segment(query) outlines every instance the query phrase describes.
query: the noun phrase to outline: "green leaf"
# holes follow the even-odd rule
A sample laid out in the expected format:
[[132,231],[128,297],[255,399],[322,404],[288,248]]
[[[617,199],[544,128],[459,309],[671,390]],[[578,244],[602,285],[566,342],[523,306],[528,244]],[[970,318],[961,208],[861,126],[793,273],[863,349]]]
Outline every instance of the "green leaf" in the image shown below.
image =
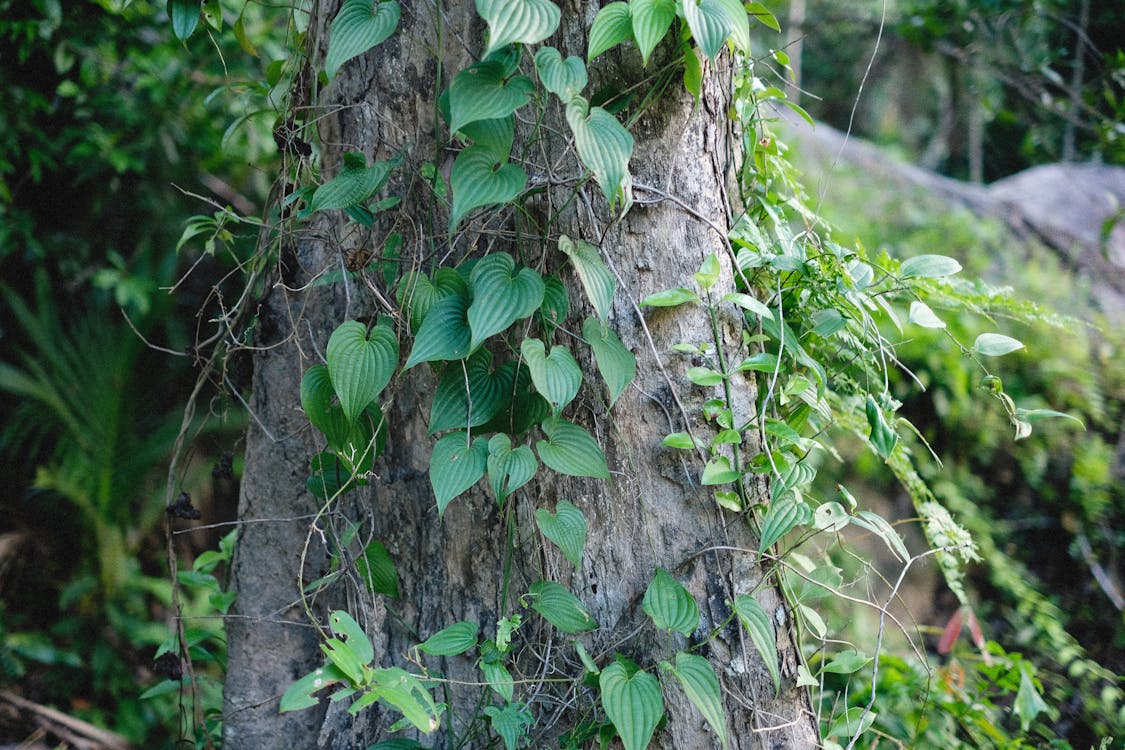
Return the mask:
[[682,288],[676,288],[662,291],[650,295],[644,298],[639,305],[643,306],[666,307],[672,307],[691,302],[696,303],[700,302],[698,295],[693,291]]
[[323,210],[344,209],[362,204],[383,187],[393,168],[401,162],[397,159],[377,162],[368,167],[362,154],[349,154],[341,171],[332,179],[317,188],[302,215],[307,215]]
[[422,273],[413,273],[406,275],[396,289],[396,299],[401,306],[409,310],[411,322],[411,331],[416,334],[433,305],[441,299],[451,296],[459,296],[469,299],[468,282],[454,268],[442,267],[435,272],[433,282]]
[[616,288],[616,279],[602,260],[596,247],[582,240],[574,240],[563,234],[559,240],[559,249],[567,255],[578,274],[587,296],[601,320],[606,321],[610,313]]
[[[510,390],[511,399],[497,416],[479,428],[481,432],[504,432],[514,436],[523,434],[551,414],[551,407],[543,397],[535,392],[528,367],[520,363],[515,370],[515,378]],[[512,363],[506,363],[497,372],[510,368]]]
[[910,555],[901,538],[890,523],[880,516],[870,511],[860,510],[856,516],[851,518],[851,522],[855,525],[870,530],[883,540],[899,560],[905,563],[909,561]]
[[431,308],[420,326],[410,355],[404,367],[408,369],[419,363],[440,360],[457,360],[467,357],[470,351],[471,333],[467,319],[468,299],[457,294],[438,300]]
[[818,506],[814,512],[813,519],[813,527],[818,530],[833,533],[841,530],[849,525],[851,519],[841,504],[834,501],[830,501]]
[[549,581],[537,581],[528,588],[532,599],[531,607],[563,633],[575,633],[597,628],[597,623],[582,603],[562,585]]
[[988,356],[1001,356],[1023,348],[1024,344],[1018,340],[1001,334],[985,333],[978,336],[973,345],[972,351]]
[[1031,667],[1026,664],[1020,664],[1020,685],[1017,692],[1014,707],[1015,713],[1019,716],[1022,732],[1028,732],[1032,721],[1041,713],[1049,712],[1049,707],[1042,698],[1039,690],[1031,674]]
[[329,618],[329,627],[334,634],[345,638],[348,649],[354,654],[361,664],[369,664],[374,658],[374,649],[362,627],[353,619],[349,613],[343,610],[337,610],[330,613]]
[[772,13],[760,2],[751,2],[746,5],[747,11],[761,23],[776,32],[781,32],[780,25]]
[[368,332],[365,325],[357,321],[346,321],[335,330],[329,339],[326,356],[328,372],[344,413],[351,422],[370,404],[374,402],[389,382],[398,363],[399,351],[397,338],[393,329],[382,321]]
[[656,574],[647,589],[642,602],[642,609],[650,618],[658,629],[675,631],[689,637],[699,626],[699,608],[691,593],[662,568],[657,568]]
[[520,195],[526,184],[526,175],[520,167],[500,159],[487,146],[472,146],[463,150],[455,159],[450,176],[450,186],[453,192],[453,202],[448,231],[453,232],[460,220],[472,210],[483,206],[508,203]]
[[574,476],[586,476],[598,478],[609,478],[609,473],[604,454],[591,435],[582,427],[558,418],[554,417],[542,422],[543,429],[548,439],[537,442],[536,448],[540,458],[547,466],[563,474]]
[[664,713],[664,704],[659,684],[655,677],[640,669],[630,674],[622,664],[614,663],[602,671],[599,678],[602,705],[623,743],[625,750],[644,750],[648,745],[654,731]]
[[322,499],[326,499],[338,495],[353,479],[352,473],[332,451],[327,451],[316,455],[310,460],[310,475],[306,481],[306,489],[314,496]]
[[[693,38],[703,53],[713,61],[727,40],[735,30],[735,20],[730,16],[728,4],[718,0],[685,0],[682,5],[683,13]],[[746,17],[744,10],[741,16]]]
[[691,702],[699,710],[720,740],[724,748],[728,746],[725,712],[722,703],[721,687],[713,667],[706,658],[680,651],[676,656],[675,666],[671,670]]
[[572,104],[566,110],[567,121],[574,135],[579,158],[585,166],[593,172],[611,209],[615,209],[618,199],[622,200],[624,210],[632,204],[631,179],[628,169],[628,163],[632,153],[634,142],[632,135],[617,119],[603,108],[595,106],[586,111],[584,106]]
[[737,369],[740,371],[756,371],[773,373],[777,370],[779,361],[777,355],[767,352],[759,352],[743,360],[739,365]]
[[539,311],[539,320],[544,329],[544,337],[550,339],[556,328],[564,322],[569,310],[569,298],[566,287],[559,279],[553,276],[548,276],[544,281],[544,299]]
[[346,680],[344,673],[338,668],[331,664],[326,664],[294,682],[285,692],[280,700],[279,713],[283,713],[315,706],[319,702],[312,698],[312,694],[326,687]]
[[961,265],[954,259],[946,256],[931,254],[926,254],[913,257],[902,262],[899,273],[901,278],[911,278],[915,277],[928,278],[939,278],[955,274],[962,270]]
[[615,333],[595,318],[588,318],[583,325],[583,337],[592,347],[598,369],[609,389],[610,399],[608,405],[612,406],[636,376],[636,359],[632,352],[623,345]]
[[538,462],[528,445],[521,445],[512,450],[510,439],[507,435],[500,433],[493,436],[489,441],[489,453],[487,461],[487,470],[490,485],[497,500],[501,505],[510,494],[528,483],[534,476],[538,468]]
[[908,319],[911,323],[925,328],[936,329],[942,329],[946,328],[946,324],[939,318],[936,315],[930,307],[923,302],[915,300],[910,304]]
[[548,0],[476,0],[476,8],[478,13],[486,22],[489,28],[489,39],[487,48],[484,53],[486,57],[494,51],[513,43],[534,44],[542,41],[554,33],[559,23],[561,12],[557,6]]
[[514,681],[508,669],[501,663],[481,660],[479,665],[489,686],[506,701],[512,701],[514,694]]
[[397,599],[399,595],[399,581],[395,565],[384,544],[377,540],[373,540],[366,545],[362,556],[356,560],[356,566],[361,578],[367,585],[369,590],[374,594],[382,594]]
[[430,416],[429,435],[448,429],[464,429],[486,424],[503,410],[510,402],[516,365],[508,363],[494,371],[490,369],[492,355],[488,350],[482,349],[475,352],[466,360],[449,362],[443,370],[433,397]]
[[856,650],[848,650],[835,655],[829,662],[822,667],[822,671],[829,673],[846,674],[852,674],[864,668],[874,660],[865,654]]
[[773,313],[766,305],[750,295],[738,292],[725,294],[721,301],[726,302],[732,302],[743,309],[753,313],[759,317],[773,320]]
[[881,408],[872,396],[868,394],[865,407],[866,418],[871,429],[870,440],[876,451],[882,458],[888,459],[896,446],[898,437],[886,419]]
[[449,100],[451,133],[460,131],[468,124],[484,120],[499,120],[507,117],[529,102],[536,87],[529,77],[520,75],[511,77],[505,65],[499,61],[484,61],[472,65],[458,73],[450,86]]
[[475,349],[487,338],[506,329],[515,321],[530,316],[542,305],[545,287],[540,275],[532,269],[526,267],[515,273],[515,262],[511,256],[505,253],[493,253],[479,260],[473,268],[470,279],[473,300],[466,314],[472,335],[469,349]]
[[711,288],[719,279],[721,272],[721,267],[718,258],[715,253],[711,253],[704,259],[696,273],[694,274],[694,278],[698,286],[705,291]]
[[624,2],[611,2],[599,10],[589,31],[587,61],[591,60],[608,50],[620,44],[633,39],[632,21],[630,14],[630,5]]
[[826,734],[827,737],[855,737],[864,733],[874,722],[878,714],[867,710],[863,707],[856,706],[847,709],[843,714],[832,721]]
[[547,90],[560,98],[564,103],[568,103],[575,97],[579,96],[587,84],[587,71],[581,59],[575,56],[570,56],[563,60],[560,52],[552,47],[543,47],[536,54],[534,60],[540,79]]
[[368,747],[367,750],[426,750],[423,746],[415,740],[404,738],[392,738],[394,739],[384,740]]
[[395,0],[386,0],[373,4],[371,0],[345,0],[330,27],[329,45],[325,61],[326,73],[330,81],[344,63],[386,40],[394,33],[400,18],[400,6]]
[[434,447],[429,464],[429,476],[437,502],[439,514],[443,513],[450,501],[471,487],[484,475],[487,468],[488,444],[483,438],[477,438],[469,445],[467,432],[454,432],[438,440]]
[[534,725],[534,718],[524,705],[519,703],[508,703],[503,709],[493,706],[487,706],[483,711],[489,717],[492,728],[503,740],[506,750],[516,750],[520,745],[522,738],[526,737],[528,728]]
[[729,458],[725,456],[718,456],[708,461],[703,470],[700,482],[706,486],[736,482],[741,475],[740,472],[732,467]]
[[794,498],[791,492],[772,503],[761,523],[761,532],[759,547],[760,552],[764,552],[783,536],[797,526],[809,523],[812,515],[811,511],[805,503]]
[[177,39],[184,41],[190,37],[197,26],[200,17],[201,7],[199,0],[168,0],[167,13],[171,20],[173,32]]
[[543,342],[534,338],[527,338],[521,342],[521,354],[528,368],[537,391],[551,403],[554,415],[558,415],[565,406],[576,396],[582,380],[582,371],[567,348],[561,344],[553,346],[550,353],[546,354]]
[[545,537],[559,547],[567,558],[576,568],[580,566],[582,553],[587,537],[587,527],[584,515],[579,509],[567,500],[559,500],[556,506],[556,513],[552,514],[549,510],[540,508],[536,512],[536,524]]
[[[440,710],[423,684],[418,678],[398,667],[375,670],[374,679],[375,685],[369,690],[373,698],[392,706],[402,713],[404,718],[423,733],[433,733],[438,727]],[[358,701],[348,710],[351,714],[360,707]]]
[[686,432],[671,433],[662,440],[662,445],[682,450],[693,450],[697,447],[702,446],[696,446],[690,434]]
[[630,4],[632,20],[632,32],[642,56],[643,64],[647,66],[652,52],[666,34],[675,16],[675,8],[676,4],[674,0],[633,0]]
[[689,380],[696,385],[707,387],[714,387],[722,384],[724,379],[722,374],[710,368],[704,367],[692,367],[687,370],[686,375]]
[[734,609],[770,674],[775,686],[775,696],[780,688],[780,678],[776,645],[776,636],[772,619],[769,614],[754,597],[747,595],[740,595],[735,598]]
[[514,139],[514,127],[515,119],[513,114],[503,118],[495,119],[478,120],[464,125],[459,129],[460,134],[471,141],[473,145],[488,149],[495,156],[498,161],[508,161]]
[[434,634],[424,642],[418,646],[419,650],[435,656],[450,656],[465,653],[477,645],[478,624],[470,621],[460,621]]

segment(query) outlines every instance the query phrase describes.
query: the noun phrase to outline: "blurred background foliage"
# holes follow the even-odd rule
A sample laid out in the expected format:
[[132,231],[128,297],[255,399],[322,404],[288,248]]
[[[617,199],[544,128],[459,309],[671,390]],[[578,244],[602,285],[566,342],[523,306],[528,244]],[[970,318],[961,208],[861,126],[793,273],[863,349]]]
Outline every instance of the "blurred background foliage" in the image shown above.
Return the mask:
[[[292,34],[266,5],[220,2],[221,18],[182,44],[173,38],[163,2],[116,0],[0,0],[0,410],[0,476],[6,489],[0,529],[0,687],[116,731],[143,747],[171,747],[184,716],[174,660],[153,661],[167,650],[172,589],[161,530],[169,497],[165,474],[195,375],[197,334],[222,312],[210,290],[252,253],[256,230],[245,222],[209,247],[207,231],[178,246],[188,220],[230,207],[241,217],[257,217],[277,168],[273,95]],[[1125,326],[1085,302],[1087,285],[1045,249],[931,195],[876,183],[862,171],[814,159],[794,149],[812,191],[829,174],[831,192],[820,208],[840,242],[907,257],[928,252],[956,256],[966,270],[1071,316],[1061,327],[1045,322],[1010,331],[1029,347],[1005,364],[1004,388],[1019,404],[1064,410],[1084,420],[1085,432],[1062,422],[1037,423],[1033,437],[1016,444],[1004,412],[991,406],[962,353],[940,334],[900,342],[899,356],[928,389],[920,393],[903,377],[895,393],[944,465],[927,460],[921,443],[913,447],[932,487],[979,542],[983,560],[972,572],[971,597],[994,660],[964,637],[947,653],[937,653],[938,638],[958,606],[932,574],[910,582],[909,596],[937,670],[925,671],[905,651],[886,654],[879,676],[878,741],[889,747],[1097,747],[1106,737],[1125,735],[1118,678],[1125,669],[1125,624],[1120,603],[1125,505]],[[1125,165],[1125,19],[1114,4],[1089,0],[800,1],[770,4],[790,39],[763,38],[760,49],[785,47],[800,71],[801,102],[815,117],[877,142],[908,161],[964,179],[991,181],[1032,165],[1069,158]],[[230,519],[235,503],[243,411],[216,387],[210,407],[190,426],[190,456],[173,477],[171,493],[186,491],[207,524]],[[220,585],[232,540],[214,533],[177,537],[187,613],[208,616],[187,634],[192,654],[213,679],[207,701],[214,707],[223,668],[220,615],[229,604]],[[910,503],[867,453],[858,451],[836,467],[836,479],[866,488],[908,518]],[[1035,666],[1049,706],[1025,732],[1011,712],[1025,664]],[[871,688],[854,675],[825,698],[865,706]],[[961,341],[980,333],[981,317],[940,312]],[[0,739],[20,739],[18,721],[0,710]]]

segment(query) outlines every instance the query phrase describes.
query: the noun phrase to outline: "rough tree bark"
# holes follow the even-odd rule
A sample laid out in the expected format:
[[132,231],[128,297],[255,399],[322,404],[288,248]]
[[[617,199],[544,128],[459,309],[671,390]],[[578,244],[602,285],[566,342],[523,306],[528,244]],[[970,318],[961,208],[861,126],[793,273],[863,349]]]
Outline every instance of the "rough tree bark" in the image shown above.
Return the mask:
[[[589,378],[565,416],[589,429],[604,449],[613,477],[608,481],[567,478],[541,467],[536,479],[500,508],[479,486],[453,502],[440,519],[426,473],[432,445],[426,423],[436,378],[427,364],[396,375],[382,399],[391,432],[371,485],[339,504],[316,529],[308,524],[320,503],[304,490],[309,458],[322,448],[298,405],[300,373],[322,359],[329,333],[343,320],[380,312],[362,285],[308,285],[317,274],[340,267],[347,252],[380,245],[391,225],[359,231],[337,212],[321,212],[313,224],[282,243],[279,278],[261,308],[240,516],[243,525],[232,569],[238,597],[228,624],[229,667],[225,695],[225,748],[362,748],[386,735],[394,717],[373,706],[352,719],[343,702],[278,716],[278,699],[291,682],[322,662],[317,633],[300,603],[297,576],[306,542],[305,582],[324,574],[330,539],[351,519],[362,521],[361,533],[383,541],[397,565],[402,598],[388,602],[345,582],[312,603],[315,615],[345,605],[370,633],[380,666],[418,667],[408,661],[413,645],[458,620],[478,621],[488,635],[498,619],[519,610],[517,598],[535,579],[559,580],[588,605],[601,627],[580,640],[603,666],[619,651],[654,672],[657,641],[642,628],[641,598],[658,565],[686,584],[702,607],[701,637],[730,616],[725,602],[753,590],[766,574],[749,551],[758,547],[744,518],[720,510],[699,480],[699,463],[659,444],[664,435],[696,423],[698,397],[680,373],[693,363],[672,359],[670,344],[709,339],[710,324],[701,314],[679,310],[641,314],[635,302],[653,291],[685,285],[705,254],[725,255],[724,235],[732,214],[727,196],[738,142],[728,123],[729,73],[720,66],[707,79],[701,104],[672,85],[634,126],[633,173],[637,203],[624,219],[613,223],[593,182],[544,237],[530,237],[518,248],[502,234],[462,235],[453,245],[427,214],[432,201],[420,165],[430,161],[446,171],[453,155],[447,134],[435,133],[435,98],[450,76],[479,54],[485,29],[470,1],[459,0],[438,5],[404,2],[400,28],[388,41],[344,66],[315,103],[324,176],[335,175],[347,150],[380,160],[399,153],[405,160],[389,191],[404,198],[393,229],[404,235],[404,266],[465,256],[470,246],[518,253],[523,262],[560,273],[570,286],[570,331],[587,312],[576,276],[556,248],[560,233],[594,242],[620,278],[610,324],[637,357],[638,380],[608,411],[592,361],[580,361]],[[775,620],[782,678],[779,695],[757,652],[735,625],[721,630],[705,651],[722,680],[732,748],[810,748],[817,744],[816,723],[805,692],[795,687],[797,658],[788,614],[775,586],[766,584],[754,594]],[[550,747],[591,700],[581,685],[543,681],[579,673],[570,641],[531,616],[514,666],[518,700],[530,701],[538,717],[532,746]],[[567,498],[584,512],[590,528],[582,563],[577,569],[539,537],[533,512]],[[720,746],[701,716],[676,689],[666,692],[668,723],[651,747],[693,750]],[[576,166],[553,176],[567,147],[565,125],[536,143],[526,157],[531,180],[545,184],[541,200],[559,202],[555,176],[573,189]],[[437,697],[450,703],[441,731],[468,738],[463,747],[484,747],[489,741],[485,723],[465,723],[487,688],[451,686]],[[585,55],[585,36],[598,4],[562,1],[563,24],[549,42],[567,54]],[[318,3],[308,31],[314,66],[322,62],[337,1]],[[471,658],[426,659],[424,664],[451,679],[480,682]],[[632,74],[624,52],[616,62],[591,67],[592,85]],[[754,407],[753,381],[744,382],[744,418]],[[562,122],[553,110],[546,122]]]

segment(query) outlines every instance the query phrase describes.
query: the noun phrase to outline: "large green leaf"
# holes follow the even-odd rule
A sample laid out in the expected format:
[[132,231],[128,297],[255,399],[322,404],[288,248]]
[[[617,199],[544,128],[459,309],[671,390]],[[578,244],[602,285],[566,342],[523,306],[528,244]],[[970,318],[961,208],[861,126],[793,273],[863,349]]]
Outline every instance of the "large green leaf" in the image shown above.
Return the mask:
[[477,261],[469,278],[473,300],[467,312],[468,321],[472,334],[470,348],[474,349],[489,337],[506,329],[515,321],[530,316],[542,305],[544,294],[544,284],[539,274],[531,268],[523,268],[516,272],[514,259],[506,253],[493,253]]
[[616,280],[612,273],[602,260],[596,247],[582,240],[574,240],[563,234],[559,239],[559,249],[567,255],[578,274],[588,298],[602,321],[607,320],[616,288]]
[[541,340],[527,337],[521,344],[521,353],[537,390],[550,402],[556,416],[576,396],[582,380],[581,369],[567,348],[561,344],[554,346],[548,355]]
[[[374,686],[370,688],[371,702],[376,699],[396,708],[412,725],[424,733],[433,733],[439,726],[439,717],[441,712],[423,683],[415,676],[398,667],[374,670]],[[358,701],[348,709],[353,714],[364,706]]]
[[775,686],[775,693],[779,690],[780,682],[776,644],[776,635],[771,617],[755,598],[748,595],[740,595],[735,598],[734,607],[735,611],[750,637],[771,676]]
[[348,420],[339,404],[335,402],[335,393],[327,367],[323,365],[315,365],[307,370],[301,381],[300,390],[301,405],[311,423],[325,435],[332,449],[347,444],[354,425]]
[[509,363],[494,371],[490,369],[492,354],[483,348],[471,355],[467,360],[451,362],[444,369],[438,383],[431,406],[429,430],[430,435],[448,429],[466,429],[484,424],[500,413],[511,398],[516,365]]
[[451,500],[470,488],[485,474],[487,468],[488,442],[479,436],[468,445],[469,434],[465,432],[454,432],[440,439],[434,446],[429,465],[429,477],[437,502],[439,513],[443,513]]
[[362,154],[350,153],[345,157],[344,166],[336,176],[316,189],[304,213],[309,214],[322,210],[343,209],[360,205],[367,200],[384,185],[392,169],[400,163],[397,159],[377,162],[368,167]]
[[506,203],[518,197],[526,185],[526,175],[520,167],[498,158],[492,150],[485,146],[472,146],[463,150],[455,159],[450,176],[450,185],[453,192],[453,203],[448,230],[453,231],[461,219],[476,207]]
[[564,103],[568,103],[575,97],[580,95],[587,83],[587,75],[585,66],[580,58],[571,55],[564,60],[558,50],[552,47],[542,47],[534,57],[536,69],[545,88],[560,98]]
[[515,118],[513,114],[503,118],[495,119],[477,120],[462,126],[459,130],[460,134],[471,141],[473,145],[485,148],[492,152],[499,161],[508,161],[514,140],[514,130]]
[[664,703],[659,684],[655,677],[639,668],[630,675],[622,664],[614,663],[602,671],[599,678],[602,705],[623,743],[625,750],[644,750],[648,745],[654,731],[664,713]]
[[393,329],[382,321],[368,331],[365,325],[357,321],[346,321],[335,330],[329,339],[326,356],[329,375],[344,412],[348,419],[353,422],[360,413],[375,400],[390,380],[398,363],[399,351],[397,338]]
[[538,468],[538,462],[528,445],[521,445],[513,449],[508,435],[500,433],[493,436],[489,441],[489,451],[487,466],[489,482],[498,503],[502,504],[511,493],[528,483],[534,476]]
[[[482,659],[479,663],[482,672],[489,686],[506,701],[512,701],[514,694],[514,681],[510,672],[501,662]],[[489,644],[482,644],[482,649]]]
[[628,169],[628,163],[632,153],[634,142],[632,135],[615,117],[601,107],[593,106],[587,111],[585,106],[571,104],[567,109],[567,121],[575,137],[575,144],[582,163],[593,172],[611,209],[615,208],[620,197],[626,210],[632,204],[631,179]]
[[585,518],[581,510],[568,501],[562,500],[557,502],[555,514],[543,508],[536,510],[536,522],[541,532],[552,542],[559,547],[567,558],[575,567],[579,566],[587,535],[587,527]]
[[167,7],[167,13],[171,20],[174,34],[178,40],[183,41],[189,38],[197,27],[201,11],[201,5],[199,0],[168,0]]
[[372,0],[345,0],[331,25],[328,50],[325,61],[326,74],[330,80],[344,63],[386,40],[396,30],[400,17],[400,6],[395,0],[385,0],[373,4]]
[[344,638],[349,649],[362,664],[369,664],[374,658],[374,649],[362,627],[353,619],[349,613],[343,610],[335,610],[329,614],[329,626],[333,634]]
[[540,614],[563,633],[575,633],[595,629],[597,624],[593,617],[581,602],[562,585],[549,581],[537,581],[528,588],[532,599],[531,608]]
[[312,698],[312,694],[334,684],[345,681],[346,677],[340,669],[331,664],[327,664],[304,676],[289,686],[281,698],[279,708],[279,713],[287,712],[312,707],[318,704],[318,699]]
[[433,281],[420,272],[413,272],[405,276],[397,287],[396,296],[399,305],[409,310],[412,332],[416,333],[433,305],[441,299],[451,296],[459,296],[469,299],[468,283],[454,268],[442,267],[435,272]]
[[772,503],[761,523],[759,550],[764,552],[783,536],[797,526],[807,524],[811,520],[812,512],[806,503],[795,498],[792,493],[788,493]]
[[391,557],[384,544],[377,540],[373,540],[366,545],[363,555],[356,560],[356,566],[361,578],[365,582],[372,593],[381,594],[395,598],[399,598],[399,582],[397,570]]
[[675,631],[689,637],[699,627],[699,608],[691,593],[662,568],[658,568],[655,575],[646,592],[642,602],[642,609],[652,620],[658,629]]
[[623,345],[615,333],[596,318],[588,318],[583,325],[583,336],[593,349],[598,368],[609,389],[611,407],[636,376],[636,356]]
[[749,21],[745,10],[738,0],[684,0],[683,5],[683,12],[693,38],[707,57],[714,60],[727,40],[733,36],[736,46],[747,47],[749,38]]
[[483,61],[470,66],[456,75],[450,87],[449,103],[450,107],[450,128],[452,132],[460,131],[465,125],[478,121],[506,118],[529,101],[535,88],[534,83],[524,75],[510,76],[502,61]]
[[676,656],[675,666],[671,668],[672,674],[676,677],[688,698],[700,711],[720,740],[724,748],[728,746],[725,712],[723,708],[720,683],[711,664],[706,658],[680,651]]
[[554,33],[559,23],[561,12],[557,6],[548,0],[476,0],[477,13],[487,22],[489,29],[489,40],[485,55],[513,43],[534,44],[542,41]]
[[548,440],[537,442],[536,448],[540,458],[547,466],[561,473],[573,476],[586,476],[598,478],[609,478],[609,473],[604,454],[591,435],[584,429],[574,424],[558,418],[550,418],[541,424]]
[[643,64],[647,66],[651,53],[667,33],[671,23],[675,19],[676,7],[675,0],[633,0],[630,4],[632,20],[632,32],[642,55]]
[[466,652],[477,645],[478,624],[470,621],[461,621],[436,633],[418,646],[419,650],[435,656],[447,656],[458,655]]
[[422,323],[415,338],[415,342],[404,368],[408,369],[419,363],[440,360],[458,360],[468,356],[470,349],[471,332],[467,320],[468,298],[458,295],[453,295],[443,298],[434,303]]
[[611,2],[599,10],[589,31],[588,42],[587,61],[591,60],[606,51],[622,43],[633,39],[633,32],[630,5],[624,2]]

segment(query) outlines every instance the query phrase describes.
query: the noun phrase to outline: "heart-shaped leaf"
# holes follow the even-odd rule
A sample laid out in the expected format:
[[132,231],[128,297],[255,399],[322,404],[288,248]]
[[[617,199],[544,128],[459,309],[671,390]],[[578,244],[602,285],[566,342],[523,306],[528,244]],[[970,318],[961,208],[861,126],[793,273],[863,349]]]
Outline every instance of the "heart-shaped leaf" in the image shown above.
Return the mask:
[[556,328],[564,322],[569,310],[569,297],[566,287],[557,277],[549,276],[544,280],[544,298],[539,310],[538,319],[544,330],[544,336],[549,339],[553,334]]
[[735,598],[734,609],[745,628],[771,676],[775,686],[775,693],[779,690],[780,682],[776,644],[776,637],[772,620],[770,616],[756,599],[747,595],[740,595]]
[[536,311],[543,302],[544,284],[539,274],[532,269],[524,267],[516,274],[514,260],[507,253],[493,253],[477,261],[470,277],[473,300],[467,312],[468,323],[472,332],[470,349],[474,349],[489,337],[506,329],[516,320],[528,317]]
[[813,525],[816,530],[831,532],[838,532],[850,524],[850,517],[840,503],[832,501],[818,506],[813,515]]
[[483,206],[506,203],[516,198],[523,190],[526,184],[526,175],[520,167],[502,160],[486,146],[473,146],[463,150],[454,161],[450,177],[450,185],[453,192],[453,202],[449,228],[452,233],[460,220],[473,209]]
[[392,169],[398,164],[399,160],[380,161],[367,168],[362,154],[349,154],[344,166],[336,177],[320,186],[315,191],[304,214],[310,214],[320,210],[341,209],[357,206],[367,200],[384,185]]
[[433,282],[420,272],[413,272],[405,276],[396,291],[396,297],[400,306],[409,310],[412,332],[416,333],[433,305],[442,298],[456,295],[468,299],[470,295],[467,281],[454,268],[442,267],[435,272]]
[[443,298],[434,303],[422,323],[415,338],[415,342],[404,369],[408,369],[419,363],[440,360],[456,360],[464,358],[469,355],[471,334],[467,319],[468,299],[462,296],[453,295]]
[[636,358],[621,342],[615,333],[595,318],[588,318],[583,325],[583,336],[593,349],[598,369],[609,388],[611,407],[636,376]]
[[389,38],[397,27],[400,17],[400,6],[395,0],[384,0],[373,5],[372,0],[345,0],[330,27],[329,46],[325,61],[326,74],[330,80],[345,62],[365,52]]
[[541,532],[551,541],[559,547],[570,562],[577,568],[581,562],[581,556],[587,537],[587,525],[583,513],[569,501],[561,500],[557,503],[555,514],[543,508],[536,511],[536,522]]
[[528,445],[521,445],[512,450],[510,439],[506,434],[500,433],[493,436],[489,441],[487,467],[489,482],[498,503],[502,505],[505,499],[513,492],[528,483],[534,476],[538,468],[538,462]]
[[689,637],[699,625],[699,610],[696,601],[684,587],[662,568],[658,568],[655,575],[646,592],[642,602],[642,609],[650,618],[658,629],[678,632]]
[[429,477],[437,502],[439,514],[443,513],[450,501],[474,485],[485,473],[487,467],[488,447],[487,441],[479,437],[468,443],[469,435],[465,432],[454,432],[440,439],[434,446],[429,465]]
[[449,656],[458,655],[466,652],[477,645],[478,624],[470,621],[460,621],[434,634],[424,642],[418,645],[418,649],[434,656]]
[[559,240],[559,249],[566,254],[577,271],[588,298],[602,321],[607,321],[616,287],[616,280],[612,273],[602,260],[596,247],[582,240],[574,240],[563,234]]
[[633,39],[633,32],[630,5],[624,2],[611,2],[599,10],[590,29],[588,40],[587,61],[591,60],[606,51],[622,43]]
[[587,113],[585,106],[571,104],[567,109],[567,121],[575,136],[575,144],[582,163],[593,172],[612,210],[620,197],[626,210],[632,204],[631,181],[628,166],[634,143],[633,137],[615,117],[601,107],[590,107]]
[[171,20],[174,34],[178,40],[185,41],[190,37],[197,26],[201,11],[201,6],[199,0],[169,0],[167,6],[167,13]]
[[631,11],[632,32],[642,56],[643,63],[647,66],[651,53],[667,33],[676,12],[674,0],[632,0],[630,5]]
[[537,581],[528,588],[533,601],[530,606],[557,628],[565,633],[575,633],[595,629],[598,624],[583,604],[570,592],[560,584],[549,581]]
[[707,57],[713,61],[729,37],[734,37],[733,41],[737,47],[745,49],[749,42],[749,21],[745,10],[738,0],[686,0],[683,4],[684,17],[687,22],[693,38]]
[[363,324],[357,321],[346,321],[335,330],[329,339],[326,356],[329,375],[346,417],[352,422],[368,405],[374,401],[389,381],[397,365],[399,353],[398,341],[393,329],[385,323],[381,322],[369,331]]
[[346,443],[351,431],[352,427],[339,405],[332,403],[336,395],[326,365],[315,365],[307,370],[301,381],[300,392],[301,405],[311,423],[325,435],[330,445],[334,447]]
[[511,363],[507,363],[496,370],[498,374],[508,368],[515,367],[515,379],[509,391],[510,400],[496,417],[480,427],[480,432],[502,432],[511,435],[521,435],[550,415],[551,411],[550,405],[542,396],[535,392],[528,368],[523,365],[516,366]]
[[450,87],[449,103],[450,107],[450,131],[457,132],[470,123],[482,120],[506,118],[529,101],[535,88],[534,83],[525,76],[510,76],[502,62],[496,61],[484,61],[472,65],[457,74]]
[[779,539],[795,527],[809,523],[812,513],[807,504],[795,498],[791,492],[772,503],[761,524],[759,551],[765,552]]
[[510,115],[504,118],[494,119],[478,120],[462,126],[459,131],[462,136],[470,140],[473,145],[487,149],[493,153],[498,161],[507,161],[510,155],[514,139],[514,116]]
[[552,47],[542,47],[535,56],[535,65],[541,81],[546,89],[557,96],[565,103],[580,95],[587,83],[587,75],[585,66],[580,58],[573,56],[563,59],[560,52]]
[[552,347],[550,354],[546,354],[543,342],[534,338],[527,338],[521,344],[521,355],[527,365],[536,388],[552,405],[554,414],[558,415],[561,411],[576,395],[582,380],[582,371],[567,348],[560,344]]
[[476,8],[478,13],[486,22],[489,28],[489,40],[485,55],[513,43],[534,44],[544,40],[556,30],[562,13],[556,5],[548,0],[476,0]]
[[671,670],[689,699],[700,711],[720,740],[725,749],[728,745],[725,713],[723,708],[720,684],[711,664],[706,658],[680,651],[676,656],[675,666]]
[[356,560],[356,567],[361,579],[365,582],[372,593],[381,594],[395,598],[399,598],[399,581],[395,565],[384,544],[377,540],[373,540],[365,547],[363,555]]
[[609,478],[609,473],[604,454],[591,435],[584,429],[572,423],[553,417],[543,422],[542,426],[548,440],[537,442],[536,448],[540,458],[547,466],[561,473],[573,476],[586,476],[598,478]]
[[602,705],[623,743],[625,750],[644,750],[648,745],[654,731],[664,713],[664,704],[659,683],[655,677],[638,668],[630,675],[622,664],[614,663],[602,671],[599,678]]
[[509,364],[492,372],[490,368],[492,354],[486,350],[478,350],[466,360],[450,362],[443,371],[432,401],[429,430],[430,435],[443,430],[471,428],[486,423],[494,417],[509,403],[516,366]]

